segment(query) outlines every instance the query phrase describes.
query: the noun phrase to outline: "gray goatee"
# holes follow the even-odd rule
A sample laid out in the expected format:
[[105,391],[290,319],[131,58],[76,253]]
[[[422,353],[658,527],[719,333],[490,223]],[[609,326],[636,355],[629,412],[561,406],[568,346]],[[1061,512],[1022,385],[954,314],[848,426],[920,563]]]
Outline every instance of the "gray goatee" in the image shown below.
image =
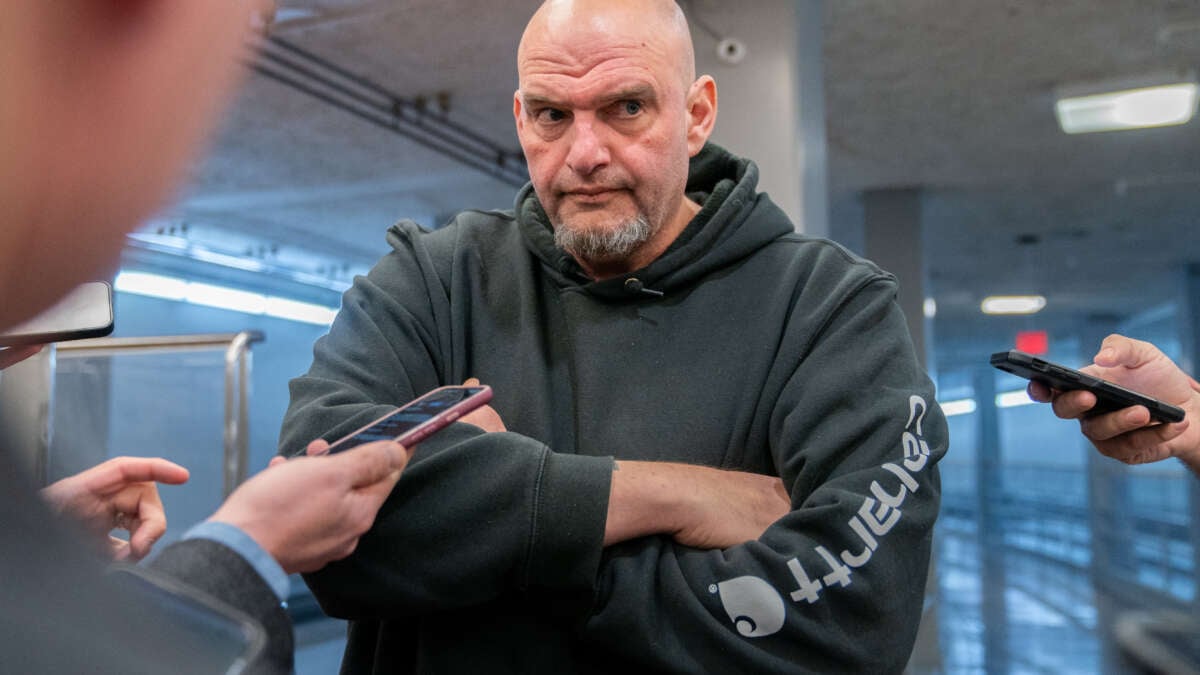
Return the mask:
[[554,226],[554,238],[557,245],[579,259],[592,262],[610,262],[627,258],[640,246],[650,239],[653,233],[650,224],[643,215],[638,216],[612,229],[581,230],[561,224]]

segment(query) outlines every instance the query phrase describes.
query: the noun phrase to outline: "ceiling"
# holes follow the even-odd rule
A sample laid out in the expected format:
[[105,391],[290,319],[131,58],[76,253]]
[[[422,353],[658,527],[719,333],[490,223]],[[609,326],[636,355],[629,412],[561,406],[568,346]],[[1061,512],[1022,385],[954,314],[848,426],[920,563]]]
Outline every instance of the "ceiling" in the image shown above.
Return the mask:
[[[941,323],[976,322],[979,297],[996,292],[1041,290],[1059,316],[1129,312],[1173,291],[1180,263],[1200,260],[1200,123],[1146,131],[1067,136],[1058,130],[1051,111],[1055,85],[1200,65],[1200,2],[1189,0],[827,0],[825,7],[824,70],[832,234],[853,244],[862,219],[860,196],[865,189],[918,188],[922,193],[925,257]],[[386,251],[383,229],[404,216],[434,226],[462,207],[509,207],[514,187],[261,73],[253,74],[209,157],[198,168],[185,196],[147,229],[144,246],[169,245],[185,226],[189,243],[341,283]],[[516,43],[538,0],[282,0],[274,36],[401,97],[410,111],[423,100],[428,121],[455,125],[490,140],[492,152],[519,153],[511,118]],[[718,23],[722,12],[753,11],[753,2],[733,6],[714,0],[693,0],[684,6],[708,23]]]

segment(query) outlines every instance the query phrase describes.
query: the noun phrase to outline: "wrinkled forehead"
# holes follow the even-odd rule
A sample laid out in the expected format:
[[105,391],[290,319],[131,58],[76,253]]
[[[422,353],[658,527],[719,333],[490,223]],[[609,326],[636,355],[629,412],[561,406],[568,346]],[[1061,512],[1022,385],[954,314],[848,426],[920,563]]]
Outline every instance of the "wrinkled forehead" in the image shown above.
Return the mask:
[[589,51],[574,54],[555,49],[531,50],[520,69],[520,90],[525,97],[532,96],[587,107],[586,102],[609,98],[615,92],[641,92],[639,96],[624,95],[620,98],[669,97],[682,91],[674,64],[666,59],[636,47],[611,47],[598,51]]
[[550,77],[585,78],[594,73],[623,70],[630,72],[640,71],[667,88],[680,83],[685,89],[694,77],[694,59],[686,24],[664,18],[663,14],[618,2],[581,10],[578,6],[557,10],[544,8],[531,20],[521,41],[518,53],[518,71],[522,90],[532,81]]

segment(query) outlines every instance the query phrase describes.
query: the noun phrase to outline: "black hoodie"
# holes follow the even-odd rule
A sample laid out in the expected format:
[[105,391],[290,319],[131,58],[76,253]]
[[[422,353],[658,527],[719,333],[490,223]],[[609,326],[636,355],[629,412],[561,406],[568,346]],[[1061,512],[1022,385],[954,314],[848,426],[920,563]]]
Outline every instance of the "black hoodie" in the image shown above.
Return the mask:
[[[331,440],[431,388],[475,377],[490,385],[509,433],[489,434],[460,423],[422,444],[377,520],[352,556],[306,578],[325,611],[351,620],[344,673],[796,672],[897,672],[904,667],[915,638],[940,494],[935,464],[947,447],[946,425],[918,362],[895,296],[895,278],[830,242],[801,236],[768,197],[756,192],[757,167],[710,144],[692,161],[687,192],[703,208],[663,256],[632,274],[595,283],[559,248],[531,187],[520,192],[513,212],[464,212],[435,233],[404,222],[388,231],[393,251],[349,291],[329,335],[318,341],[311,370],[291,383],[292,401],[283,425],[281,452],[290,454],[318,436]],[[602,547],[613,458],[691,463],[782,476],[794,509],[755,540],[726,550],[696,550],[659,535]]]

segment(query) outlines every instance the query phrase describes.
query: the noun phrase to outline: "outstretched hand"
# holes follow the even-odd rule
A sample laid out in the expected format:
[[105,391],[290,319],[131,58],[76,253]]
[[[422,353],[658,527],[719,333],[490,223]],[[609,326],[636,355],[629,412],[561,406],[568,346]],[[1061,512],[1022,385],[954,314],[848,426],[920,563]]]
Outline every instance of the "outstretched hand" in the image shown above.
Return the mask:
[[[83,472],[60,480],[42,489],[41,496],[56,510],[76,520],[101,541],[109,543],[114,558],[140,560],[148,554],[156,541],[165,533],[167,526],[166,517],[156,484],[181,484],[187,481],[189,474],[185,468],[161,458],[118,457],[107,461]],[[113,529],[129,531],[129,541],[108,537]]]
[[[241,485],[209,519],[239,527],[275,558],[286,572],[310,572],[353,553],[361,536],[372,526],[379,508],[390,493],[409,459],[405,447],[390,441],[376,441],[332,455],[298,457],[290,460],[280,457],[272,459],[270,466]],[[314,441],[309,447],[309,453],[319,452],[329,445],[324,441]]]
[[1037,401],[1051,402],[1056,416],[1065,419],[1078,419],[1082,432],[1102,454],[1129,464],[1138,464],[1157,461],[1173,456],[1178,457],[1194,469],[1200,468],[1200,425],[1194,424],[1194,417],[1200,414],[1200,386],[1154,345],[1118,335],[1110,335],[1103,342],[1092,364],[1081,369],[1083,373],[1102,378],[1183,408],[1188,416],[1181,422],[1170,424],[1154,423],[1146,407],[1134,406],[1105,414],[1088,415],[1097,402],[1093,394],[1083,390],[1063,392],[1054,391],[1039,383],[1031,383],[1028,389],[1030,397]]

